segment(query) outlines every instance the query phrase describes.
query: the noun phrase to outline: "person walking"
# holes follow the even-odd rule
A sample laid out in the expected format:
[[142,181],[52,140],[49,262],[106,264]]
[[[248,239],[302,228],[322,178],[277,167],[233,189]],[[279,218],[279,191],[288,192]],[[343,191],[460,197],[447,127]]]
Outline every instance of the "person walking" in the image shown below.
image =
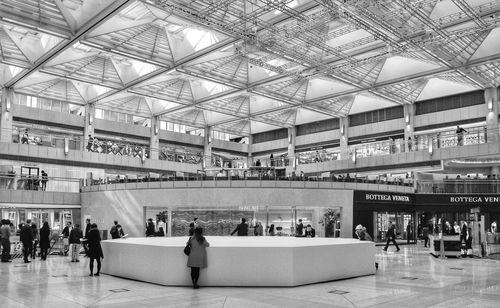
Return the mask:
[[48,250],[50,246],[50,234],[51,232],[48,221],[45,221],[39,233],[40,240],[39,244],[40,248],[40,254],[41,260],[46,260],[48,252]]
[[422,234],[424,241],[424,247],[430,247],[429,240],[429,229],[430,229],[428,225],[427,225],[422,228]]
[[[93,223],[87,239],[89,248],[89,255],[90,261],[89,265],[90,271],[90,276],[99,276],[101,268],[101,261],[104,257],[101,245],[100,244],[101,239],[99,230],[98,229],[97,224]],[[94,266],[94,259],[97,263],[97,270],[96,274],[93,274]]]
[[232,231],[230,235],[232,235],[237,232],[237,236],[248,236],[248,225],[246,224],[246,220],[245,218],[241,218],[241,223],[237,225],[233,232]]
[[1,222],[0,232],[2,249],[1,262],[11,262],[10,257],[10,250],[11,246],[10,239],[10,221],[6,219],[2,219]]
[[397,252],[400,251],[399,247],[396,241],[396,237],[395,226],[390,220],[389,223],[388,230],[386,234],[387,238],[387,240],[386,244],[384,248],[384,251],[387,251],[389,244],[391,241],[396,246]]
[[84,238],[83,237],[83,233],[81,229],[79,224],[75,224],[74,228],[71,230],[70,234],[69,239],[71,254],[70,253],[71,258],[71,262],[79,262],[79,255],[81,243],[80,239]]
[[20,241],[21,241],[23,245],[23,249],[24,263],[30,263],[29,258],[30,257],[33,245],[33,234],[31,225],[31,221],[29,218],[26,223],[27,224],[24,224],[20,232]]
[[203,230],[201,227],[197,227],[194,231],[194,235],[189,238],[188,244],[192,245],[190,253],[188,257],[187,266],[191,268],[191,278],[194,290],[199,288],[198,282],[200,274],[200,268],[207,268],[207,256],[206,247],[210,246],[207,240],[203,235]]
[[63,240],[63,247],[64,253],[66,256],[69,250],[69,236],[72,229],[73,229],[72,222],[68,221],[62,232]]

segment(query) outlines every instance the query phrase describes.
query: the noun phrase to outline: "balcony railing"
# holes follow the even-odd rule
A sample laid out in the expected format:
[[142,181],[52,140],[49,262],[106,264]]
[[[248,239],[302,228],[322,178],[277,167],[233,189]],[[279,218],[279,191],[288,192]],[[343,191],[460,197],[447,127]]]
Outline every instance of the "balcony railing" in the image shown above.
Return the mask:
[[22,190],[39,191],[62,192],[80,192],[81,180],[73,178],[51,177],[43,178],[40,176],[32,176],[12,174],[2,174],[0,176],[0,190]]
[[445,193],[476,194],[496,194],[500,193],[500,180],[474,179],[459,179],[455,180],[431,181],[417,181],[417,193],[426,193],[430,194],[435,193]]

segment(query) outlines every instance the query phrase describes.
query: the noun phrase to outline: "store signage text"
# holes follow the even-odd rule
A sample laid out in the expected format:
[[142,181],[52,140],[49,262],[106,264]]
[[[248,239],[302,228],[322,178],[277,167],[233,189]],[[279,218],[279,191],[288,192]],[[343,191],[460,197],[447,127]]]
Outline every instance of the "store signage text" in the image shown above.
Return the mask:
[[489,203],[498,202],[500,201],[500,197],[496,196],[487,196],[481,197],[483,196],[465,196],[453,197],[454,196],[450,197],[450,202],[455,203],[484,203],[482,202]]
[[406,202],[410,202],[410,200],[409,196],[394,195],[374,194],[366,194],[366,200],[375,201],[391,201]]

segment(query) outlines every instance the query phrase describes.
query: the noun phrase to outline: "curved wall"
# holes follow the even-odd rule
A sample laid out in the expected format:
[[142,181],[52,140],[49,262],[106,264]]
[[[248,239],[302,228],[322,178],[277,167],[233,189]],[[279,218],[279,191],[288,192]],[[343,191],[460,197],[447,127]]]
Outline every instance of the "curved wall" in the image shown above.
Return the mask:
[[353,225],[352,221],[353,211],[353,190],[341,189],[295,188],[271,188],[257,187],[233,188],[213,187],[211,188],[176,188],[119,190],[87,192],[81,193],[82,209],[82,220],[89,216],[93,222],[97,223],[100,229],[109,229],[112,225],[114,220],[118,220],[128,235],[135,237],[144,236],[144,207],[181,207],[218,208],[256,206],[269,206],[269,208],[282,206],[319,207],[342,207],[340,237],[352,238]]

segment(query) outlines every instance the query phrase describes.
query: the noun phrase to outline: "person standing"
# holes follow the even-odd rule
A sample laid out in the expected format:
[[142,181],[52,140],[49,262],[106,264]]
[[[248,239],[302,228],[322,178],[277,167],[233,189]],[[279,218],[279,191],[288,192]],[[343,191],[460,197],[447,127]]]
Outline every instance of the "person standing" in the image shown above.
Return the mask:
[[113,227],[110,230],[110,234],[113,240],[114,239],[120,238],[124,236],[124,232],[121,225],[117,223],[119,222],[115,220],[114,223]]
[[275,228],[274,224],[271,224],[268,231],[268,236],[275,236]]
[[155,231],[155,226],[152,218],[149,218],[147,223],[146,230],[146,237],[154,237],[156,232]]
[[166,235],[166,225],[165,218],[160,218],[158,222],[158,229],[157,236],[161,237],[165,237]]
[[11,262],[10,257],[10,250],[11,246],[10,241],[10,221],[6,219],[2,219],[1,222],[0,232],[2,249],[1,262]]
[[83,245],[85,252],[85,257],[88,257],[88,245],[87,238],[91,228],[91,222],[90,218],[87,218],[86,220],[86,224],[84,236],[85,240],[83,243]]
[[80,241],[83,237],[83,233],[80,228],[80,224],[75,224],[74,228],[70,231],[69,241],[71,249],[71,262],[79,262]]
[[391,242],[396,246],[397,252],[400,251],[399,247],[396,241],[396,237],[395,226],[392,222],[393,221],[389,221],[388,231],[386,232],[387,240],[385,247],[384,246],[384,251],[387,251],[390,241]]
[[413,242],[413,224],[411,220],[408,223],[406,228],[407,244],[410,244],[410,242]]
[[[89,265],[90,271],[90,276],[99,276],[101,268],[101,261],[104,257],[101,245],[100,244],[101,239],[99,230],[98,229],[97,224],[93,223],[87,239],[89,247],[89,255],[90,261]],[[97,263],[97,271],[95,275],[93,274],[94,264],[94,259]]]
[[260,221],[259,220],[256,224],[256,225],[254,229],[254,235],[257,236],[263,236],[263,227]]
[[462,128],[458,125],[457,124],[456,134],[457,136],[458,146],[462,146],[463,144],[463,142],[464,132],[468,132],[466,130]]
[[412,150],[413,144],[411,136],[409,136],[407,140],[408,150],[410,153]]
[[299,222],[296,227],[296,232],[295,236],[298,237],[302,237],[303,235],[303,231],[304,227],[302,221],[302,219],[299,219]]
[[[422,228],[422,234],[424,241],[424,247],[428,247],[429,241],[429,226],[427,225]],[[430,248],[430,245],[429,246]]]
[[190,242],[191,248],[190,253],[188,257],[187,266],[191,268],[191,278],[194,290],[199,288],[198,281],[200,274],[200,268],[207,268],[207,258],[206,247],[209,247],[209,243],[203,235],[203,231],[201,227],[197,227],[194,231],[194,235],[189,238],[188,245]]
[[93,145],[94,141],[91,135],[89,133],[88,138],[88,142],[86,148],[88,152],[91,152],[93,148]]
[[48,250],[50,246],[50,234],[51,230],[50,229],[49,224],[46,220],[39,232],[40,240],[39,244],[40,246],[40,254],[41,260],[46,260],[48,252]]
[[26,223],[23,226],[20,233],[20,241],[21,241],[23,245],[23,249],[24,263],[30,263],[29,258],[30,257],[33,245],[33,236],[31,224],[31,220],[29,218]]
[[31,229],[32,227],[33,241],[33,245],[31,254],[31,258],[34,259],[35,259],[36,256],[37,246],[39,242],[39,235],[37,226],[34,221],[33,223],[32,221]]
[[42,178],[41,182],[42,186],[41,185],[41,190],[44,191],[46,190],[46,185],[48,181],[48,175],[43,169],[41,172]]
[[189,236],[190,236],[194,235],[194,231],[198,226],[197,217],[194,217],[193,222],[190,223],[189,228]]
[[69,237],[70,233],[73,228],[72,226],[72,222],[68,221],[67,224],[63,230],[62,234],[63,238],[63,247],[64,253],[66,256],[69,250]]
[[233,232],[232,231],[230,235],[232,235],[237,232],[237,236],[248,236],[248,225],[246,224],[246,220],[245,218],[241,218],[241,223],[237,225]]

